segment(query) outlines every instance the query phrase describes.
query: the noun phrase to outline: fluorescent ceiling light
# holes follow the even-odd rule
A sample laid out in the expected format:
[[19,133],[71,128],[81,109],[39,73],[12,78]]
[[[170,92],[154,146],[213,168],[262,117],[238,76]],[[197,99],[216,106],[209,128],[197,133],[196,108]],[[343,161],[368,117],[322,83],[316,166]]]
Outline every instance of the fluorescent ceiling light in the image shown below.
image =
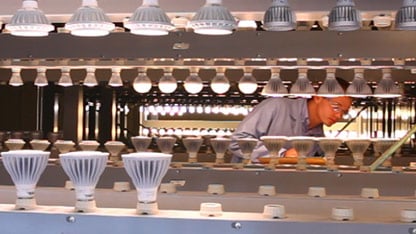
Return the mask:
[[171,23],[169,18],[163,10],[159,6],[158,0],[143,0],[142,5],[136,9],[132,16],[124,24],[125,27],[129,29],[132,34],[150,36],[158,36],[167,35],[171,31],[175,29],[174,25]]
[[38,2],[35,0],[23,0],[22,7],[15,13],[11,19],[10,23],[5,26],[6,29],[10,31],[12,35],[16,36],[35,37],[39,37],[48,36],[49,32],[54,30],[54,26],[50,24],[49,20],[46,17],[42,11],[38,9]]
[[357,30],[361,28],[361,19],[360,12],[355,8],[355,4],[353,0],[337,0],[337,4],[331,11],[329,15],[328,29],[335,31],[352,31]]
[[233,30],[237,27],[237,23],[232,15],[229,10],[222,5],[222,0],[206,0],[206,4],[197,11],[193,18],[190,22],[190,26],[196,34],[211,35],[226,35],[231,34]]
[[295,29],[296,25],[296,16],[291,10],[287,0],[273,0],[271,6],[267,10],[264,15],[264,28],[269,31],[289,31]]
[[115,26],[111,21],[106,15],[102,9],[98,7],[97,0],[83,0],[81,7],[77,9],[70,19],[65,25],[65,29],[69,30],[71,34],[75,36],[88,37],[96,37],[109,35],[110,31],[114,30]]

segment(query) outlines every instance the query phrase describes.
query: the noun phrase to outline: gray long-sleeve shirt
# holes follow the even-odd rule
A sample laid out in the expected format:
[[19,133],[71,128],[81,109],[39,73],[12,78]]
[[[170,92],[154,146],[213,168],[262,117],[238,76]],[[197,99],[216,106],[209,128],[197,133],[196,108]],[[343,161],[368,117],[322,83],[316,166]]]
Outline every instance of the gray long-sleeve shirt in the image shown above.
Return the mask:
[[251,156],[252,162],[257,162],[257,159],[268,154],[267,149],[259,139],[263,136],[324,136],[322,124],[308,130],[309,118],[307,104],[307,99],[272,98],[268,98],[259,103],[243,120],[238,126],[232,137],[232,142],[229,148],[233,155],[232,162],[240,162],[243,156],[237,141],[240,138],[255,138],[259,140]]

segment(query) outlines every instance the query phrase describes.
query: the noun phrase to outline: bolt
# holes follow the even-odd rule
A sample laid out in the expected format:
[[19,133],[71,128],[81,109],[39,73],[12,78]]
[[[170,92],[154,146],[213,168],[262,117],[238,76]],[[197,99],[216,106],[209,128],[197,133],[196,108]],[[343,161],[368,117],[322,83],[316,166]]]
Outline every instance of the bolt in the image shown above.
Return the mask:
[[180,170],[176,170],[176,172],[175,170],[176,174],[180,174],[181,173]]
[[336,55],[340,58],[344,56],[342,55],[344,54],[340,53]]
[[67,222],[70,223],[75,223],[76,219],[74,216],[67,216],[66,219]]
[[342,177],[344,175],[341,173],[337,173],[337,177]]
[[416,234],[416,228],[409,228],[408,232],[410,233],[408,234]]
[[241,229],[242,228],[242,224],[239,222],[233,222],[232,224],[232,228],[237,229]]

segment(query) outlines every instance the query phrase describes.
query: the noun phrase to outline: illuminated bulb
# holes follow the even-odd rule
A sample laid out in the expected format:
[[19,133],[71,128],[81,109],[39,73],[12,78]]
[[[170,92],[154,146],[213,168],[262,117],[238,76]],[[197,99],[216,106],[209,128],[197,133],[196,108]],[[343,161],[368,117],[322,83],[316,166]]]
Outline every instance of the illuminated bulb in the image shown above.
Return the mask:
[[175,78],[173,77],[171,72],[167,72],[164,76],[160,78],[158,85],[159,90],[163,93],[169,94],[174,92],[177,88],[177,83]]
[[45,169],[47,164],[50,152],[46,152],[37,150],[16,150],[14,151],[2,152],[1,154],[3,163],[5,168],[11,177],[16,189],[17,199],[15,208],[27,210],[28,209],[32,209],[36,207],[35,191],[36,185],[41,175]]
[[152,87],[152,83],[149,77],[143,72],[139,72],[138,75],[133,82],[133,88],[136,92],[141,93],[146,93],[150,91]]
[[203,84],[202,79],[197,75],[199,74],[195,72],[191,72],[190,76],[188,76],[184,82],[184,87],[187,92],[191,94],[195,94],[200,93],[203,88]]
[[[121,69],[119,68],[112,68],[112,75],[109,80],[108,85],[112,87],[119,87],[123,86],[123,82],[120,75]],[[134,83],[133,86],[134,88]]]
[[82,0],[82,7],[78,8],[69,20],[65,25],[65,29],[69,30],[71,34],[75,36],[88,37],[96,37],[109,35],[110,31],[114,30],[115,26],[108,17],[107,17],[102,9],[98,7],[97,0]]
[[71,152],[59,155],[61,164],[63,169],[73,183],[75,189],[76,197],[75,211],[80,212],[91,212],[96,209],[96,205],[94,193],[95,193],[95,188],[101,175],[105,169],[109,153],[94,151],[78,151],[76,152]]
[[93,87],[98,85],[98,83],[95,76],[95,68],[87,68],[87,73],[85,78],[83,82],[83,85],[90,87]]
[[137,214],[154,214],[158,213],[157,194],[157,190],[170,165],[172,155],[170,154],[156,153],[147,152],[143,153],[134,153],[122,155],[125,170],[135,185],[137,192]]
[[70,73],[70,69],[68,68],[62,68],[62,71],[61,76],[58,82],[58,84],[59,86],[68,87],[73,85],[72,78],[71,80]]
[[48,85],[48,81],[46,77],[46,69],[44,68],[38,68],[37,70],[37,74],[36,78],[34,82],[34,85],[39,87],[43,87]]
[[244,94],[252,94],[256,91],[258,86],[256,78],[252,76],[252,75],[248,73],[244,73],[244,76],[239,80],[238,85],[239,90]]
[[213,92],[214,92],[217,94],[222,94],[226,93],[229,89],[230,88],[230,84],[229,80],[225,77],[224,73],[218,73],[211,81],[210,86]]
[[20,70],[21,72],[20,68],[12,68],[12,75],[9,81],[9,85],[16,87],[21,86],[24,84],[22,79],[21,77]]

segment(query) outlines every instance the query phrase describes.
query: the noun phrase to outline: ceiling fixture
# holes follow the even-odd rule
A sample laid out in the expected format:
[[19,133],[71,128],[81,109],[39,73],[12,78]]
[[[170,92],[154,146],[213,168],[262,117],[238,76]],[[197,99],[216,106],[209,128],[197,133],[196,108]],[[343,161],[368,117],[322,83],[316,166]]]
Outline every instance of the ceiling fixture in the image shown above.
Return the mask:
[[185,79],[184,83],[184,87],[187,92],[191,94],[197,94],[202,91],[203,87],[203,82],[201,78],[199,76],[197,72],[190,72],[190,75]]
[[354,78],[350,85],[348,87],[346,91],[346,95],[349,96],[359,98],[364,98],[372,95],[372,91],[370,87],[364,78],[364,70],[362,69],[355,69],[354,72]]
[[19,68],[12,68],[12,73],[11,77],[9,81],[9,85],[16,87],[21,86],[24,84],[23,80],[22,80],[20,72],[21,72],[21,69]]
[[38,87],[43,87],[48,85],[48,81],[46,75],[46,68],[37,68],[37,74],[36,78],[34,82],[34,85]]
[[402,7],[397,11],[395,21],[395,28],[399,30],[416,30],[416,2],[413,0],[404,0],[403,3]]
[[175,78],[173,76],[171,71],[167,72],[165,72],[165,75],[160,78],[158,85],[159,90],[163,93],[168,94],[173,93],[177,88],[177,82]]
[[391,69],[382,69],[382,78],[379,82],[376,89],[375,88],[374,95],[375,97],[384,98],[391,98],[400,97],[401,93],[399,88],[395,83],[392,78],[391,71]]
[[143,0],[142,5],[136,9],[132,16],[124,23],[124,26],[129,29],[132,34],[140,35],[153,36],[158,36],[167,35],[171,31],[175,29],[174,25],[171,23],[169,18],[163,10],[159,6],[158,0]]
[[222,5],[222,0],[206,0],[206,4],[198,10],[190,22],[190,26],[194,31],[195,33],[205,35],[227,35],[232,33],[237,26],[237,22],[229,10]]
[[68,87],[73,85],[72,78],[71,80],[70,73],[70,69],[66,67],[65,67],[61,69],[61,76],[58,82],[58,84],[59,86]]
[[54,26],[50,24],[49,20],[46,17],[42,11],[38,9],[38,4],[37,0],[23,0],[22,7],[15,13],[11,19],[10,23],[5,26],[5,29],[9,30],[13,36],[39,37],[48,36],[49,32],[54,30]]
[[329,16],[328,29],[335,31],[352,31],[357,30],[361,28],[361,19],[360,12],[355,8],[355,4],[353,0],[337,0],[337,4],[330,12]]
[[264,18],[264,28],[269,31],[287,31],[294,30],[296,26],[296,15],[292,11],[289,5],[287,0],[273,0],[271,5],[265,13]]
[[123,86],[123,82],[121,78],[120,73],[121,69],[119,68],[112,68],[112,74],[109,80],[108,85],[112,87],[119,87]]
[[88,87],[93,87],[98,85],[98,83],[96,79],[95,72],[95,68],[88,68],[86,69],[87,73],[86,76],[83,82],[83,86],[84,85]]
[[252,94],[256,91],[258,86],[256,78],[249,73],[247,73],[245,72],[242,78],[239,80],[238,85],[239,90],[244,94]]
[[283,83],[283,82],[280,77],[280,70],[277,69],[277,70],[272,71],[271,77],[267,83],[264,87],[262,91],[262,95],[266,96],[275,97],[283,97],[288,95],[288,90]]
[[333,97],[344,96],[345,92],[341,86],[336,79],[335,74],[335,68],[331,68],[327,69],[327,72],[325,80],[321,86],[319,87],[317,95],[319,96],[328,97]]
[[301,97],[310,98],[311,96],[316,94],[315,90],[307,76],[307,69],[299,69],[298,73],[298,77],[296,81],[293,85],[290,90],[290,94],[293,96]]
[[98,7],[97,0],[83,0],[81,7],[77,9],[70,19],[65,25],[65,29],[69,30],[71,34],[75,36],[88,37],[96,37],[109,35],[110,31],[114,30],[115,26],[101,8]]
[[[150,91],[152,87],[152,82],[149,77],[148,77],[144,71],[139,71],[138,74],[138,76],[134,79],[133,84],[133,88],[136,92],[141,93],[146,93]],[[176,81],[175,82],[176,84]]]

